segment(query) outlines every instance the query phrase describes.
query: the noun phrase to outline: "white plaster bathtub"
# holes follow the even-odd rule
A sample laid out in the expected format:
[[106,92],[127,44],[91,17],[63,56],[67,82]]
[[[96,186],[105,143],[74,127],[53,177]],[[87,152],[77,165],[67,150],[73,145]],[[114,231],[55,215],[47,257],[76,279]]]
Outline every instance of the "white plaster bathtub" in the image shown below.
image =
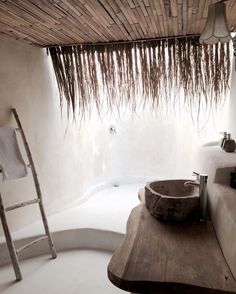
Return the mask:
[[[146,183],[137,183],[135,184],[128,184],[117,187],[110,186],[98,192],[86,201],[79,205],[74,206],[63,211],[48,218],[49,225],[57,251],[77,249],[99,249],[113,252],[122,242],[126,227],[126,222],[132,208],[139,204],[138,195],[138,191]],[[40,221],[25,228],[15,232],[12,235],[15,241],[16,247],[20,247],[29,241],[43,234],[43,227]],[[45,240],[34,245],[22,252],[19,259],[23,259],[41,255],[48,252],[48,246]],[[0,239],[0,266],[4,264],[8,264],[10,261],[7,247],[3,235]]]

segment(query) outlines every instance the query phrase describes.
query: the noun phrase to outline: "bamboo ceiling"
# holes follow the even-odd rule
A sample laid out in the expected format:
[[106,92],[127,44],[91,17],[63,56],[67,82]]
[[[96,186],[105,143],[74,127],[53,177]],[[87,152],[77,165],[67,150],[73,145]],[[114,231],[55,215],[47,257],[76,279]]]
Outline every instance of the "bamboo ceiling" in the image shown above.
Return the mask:
[[[118,41],[136,40],[172,36],[178,36],[193,35],[201,33],[207,16],[208,5],[214,2],[213,0],[0,0],[0,33],[4,34],[19,40],[38,46],[48,46]],[[226,2],[227,8],[227,18],[231,30],[234,30],[236,23],[236,0],[230,0]]]

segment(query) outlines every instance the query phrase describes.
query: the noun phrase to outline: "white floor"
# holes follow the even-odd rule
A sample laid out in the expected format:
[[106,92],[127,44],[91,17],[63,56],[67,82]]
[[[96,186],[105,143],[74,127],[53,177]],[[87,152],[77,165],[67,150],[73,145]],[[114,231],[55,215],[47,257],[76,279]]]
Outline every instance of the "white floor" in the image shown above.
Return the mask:
[[[54,243],[59,252],[57,260],[49,260],[48,255],[31,258],[20,262],[23,275],[23,281],[14,284],[14,273],[10,265],[0,267],[0,294],[36,294],[40,293],[48,294],[52,294],[56,293],[61,294],[91,294],[99,293],[104,294],[127,293],[113,286],[107,277],[107,266],[112,255],[111,251],[103,252],[99,250],[113,250],[119,246],[126,230],[126,223],[132,208],[139,204],[138,195],[138,190],[144,186],[144,183],[137,183],[107,188],[97,193],[86,202],[74,207],[69,208],[62,212],[48,218],[50,229],[53,234]],[[41,221],[12,234],[13,238],[18,241],[17,246],[26,240],[22,240],[33,236],[37,236],[43,233]],[[0,239],[0,265],[8,254],[4,238]],[[48,251],[47,244],[32,246],[31,256],[33,256],[41,250],[40,254],[44,253]],[[84,249],[93,248],[93,250],[81,250]]]
[[100,251],[81,250],[77,251],[61,252],[56,260],[49,260],[47,256],[43,256],[21,262],[21,268],[25,278],[20,282],[14,282],[12,278],[12,269],[10,265],[2,267],[0,271],[0,293],[3,294],[99,294],[109,294],[128,293],[121,290],[111,284],[107,277],[106,271],[107,265],[111,257],[110,253]]

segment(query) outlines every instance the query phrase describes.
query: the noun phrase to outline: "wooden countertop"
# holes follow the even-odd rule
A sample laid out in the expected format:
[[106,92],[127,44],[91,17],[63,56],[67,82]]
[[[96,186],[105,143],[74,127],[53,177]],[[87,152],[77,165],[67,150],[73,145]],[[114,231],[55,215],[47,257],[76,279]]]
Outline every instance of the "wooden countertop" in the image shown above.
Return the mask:
[[144,293],[156,293],[160,294],[175,293],[183,294],[187,293],[191,294],[198,293],[236,293],[236,282],[224,258],[212,225],[211,221],[203,222],[190,220],[185,222],[173,223],[162,222],[158,221],[151,216],[145,205],[144,194],[143,188],[139,193],[141,204],[132,210],[127,223],[127,230],[124,242],[120,248],[114,253],[108,266],[108,276],[111,282],[118,287],[129,292]]

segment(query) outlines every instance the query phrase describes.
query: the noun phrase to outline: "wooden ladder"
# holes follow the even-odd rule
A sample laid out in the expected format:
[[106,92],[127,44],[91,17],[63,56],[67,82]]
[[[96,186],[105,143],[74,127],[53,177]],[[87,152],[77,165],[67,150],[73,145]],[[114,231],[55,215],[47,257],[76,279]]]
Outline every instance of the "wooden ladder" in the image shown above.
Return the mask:
[[[0,215],[4,233],[5,235],[7,245],[17,281],[22,280],[22,276],[21,271],[19,265],[18,255],[24,250],[30,246],[42,240],[47,239],[52,258],[55,259],[57,255],[49,229],[46,215],[44,209],[42,199],[42,195],[38,178],[35,167],[29,147],[18,115],[16,109],[12,109],[13,114],[15,119],[18,126],[18,130],[22,137],[29,163],[28,167],[31,169],[37,195],[37,198],[4,208],[1,193],[0,194]],[[45,231],[45,235],[34,240],[25,245],[18,249],[16,249],[7,223],[6,212],[32,204],[38,204],[40,211]]]

